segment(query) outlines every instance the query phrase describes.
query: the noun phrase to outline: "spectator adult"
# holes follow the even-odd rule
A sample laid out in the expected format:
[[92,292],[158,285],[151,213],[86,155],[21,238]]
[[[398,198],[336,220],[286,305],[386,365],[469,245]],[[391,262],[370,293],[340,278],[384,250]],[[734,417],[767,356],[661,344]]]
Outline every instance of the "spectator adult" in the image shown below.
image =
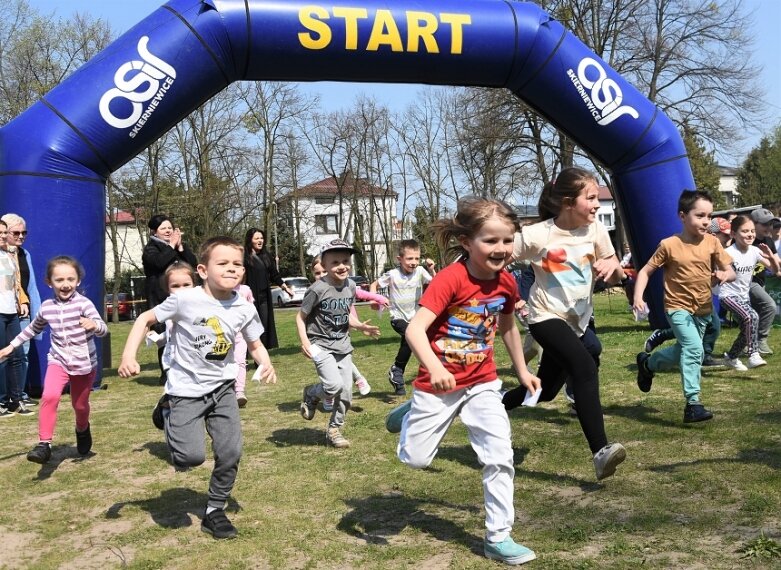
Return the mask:
[[292,296],[293,292],[284,282],[279,274],[276,263],[265,246],[266,237],[264,231],[253,227],[246,232],[244,242],[244,249],[245,281],[252,291],[256,307],[262,323],[264,332],[261,336],[261,342],[268,349],[279,347],[274,321],[273,306],[271,292],[271,285],[277,285],[284,291]]
[[[766,275],[766,267],[762,264],[757,264],[749,291],[751,307],[757,312],[759,317],[758,334],[758,347],[760,354],[772,354],[773,352],[768,342],[769,335],[776,313],[776,303],[765,289]],[[751,218],[755,225],[756,235],[754,245],[766,244],[777,258],[777,251],[773,240],[770,236],[772,224],[780,220],[771,211],[765,208],[759,208],[751,212]]]
[[[151,217],[148,223],[150,231],[150,238],[143,250],[142,262],[146,279],[145,288],[146,298],[150,309],[164,301],[168,296],[168,292],[162,278],[167,268],[176,262],[181,261],[189,264],[193,267],[197,267],[197,259],[193,253],[182,240],[182,234],[179,228],[175,229],[169,216],[158,214]],[[161,360],[164,347],[157,349],[161,373],[160,384],[165,384],[165,378]],[[157,323],[152,329],[162,334],[165,330],[165,323]]]
[[[20,314],[25,315],[29,314],[29,301],[21,289],[19,273],[14,254],[8,251],[7,237],[8,229],[6,222],[0,220],[0,346],[5,346],[20,332],[19,319]],[[17,414],[26,415],[31,413],[22,402],[22,349],[20,347],[12,351],[8,359],[0,362],[0,394],[3,398],[0,402],[0,418],[6,418]]]
[[[6,213],[0,219],[8,225],[8,234],[7,239],[8,251],[14,254],[19,272],[21,286],[22,290],[29,300],[29,312],[25,315],[19,315],[20,329],[25,329],[36,315],[41,305],[41,299],[37,285],[30,254],[23,246],[27,236],[27,228],[25,219],[14,213]],[[29,363],[28,354],[29,356],[30,341],[22,344],[23,353],[20,386],[22,393],[22,402],[28,407],[38,405],[35,401],[29,398],[25,387],[32,381],[28,377]]]

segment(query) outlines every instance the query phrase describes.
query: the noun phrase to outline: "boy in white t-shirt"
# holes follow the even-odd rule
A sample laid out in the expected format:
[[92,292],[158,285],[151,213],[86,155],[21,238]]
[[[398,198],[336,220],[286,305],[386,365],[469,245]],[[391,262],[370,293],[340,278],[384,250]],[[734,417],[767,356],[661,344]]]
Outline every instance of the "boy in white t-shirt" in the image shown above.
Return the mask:
[[416,240],[402,240],[399,245],[399,253],[397,257],[399,267],[387,272],[371,284],[370,288],[371,292],[376,292],[378,288],[389,288],[388,296],[390,303],[391,326],[401,337],[400,346],[393,364],[388,372],[389,380],[394,389],[396,395],[405,396],[404,371],[412,353],[405,337],[406,330],[409,323],[417,310],[418,303],[425,287],[436,273],[433,260],[427,257],[424,261],[427,271],[420,266],[421,257],[420,246]]
[[234,291],[244,275],[243,247],[229,236],[208,239],[201,248],[197,269],[204,286],[180,291],[138,317],[127,339],[118,372],[124,379],[138,374],[141,370],[135,356],[149,326],[170,320],[173,324],[169,336],[171,363],[165,386],[169,407],[164,423],[166,439],[174,466],[182,470],[202,464],[206,458],[204,430],[211,436],[214,459],[206,509],[201,528],[215,538],[221,539],[237,537],[237,531],[225,514],[224,510],[234,485],[242,450],[242,437],[238,406],[234,385],[238,369],[234,356],[237,334],[244,334],[251,355],[262,368],[261,376],[268,383],[276,383],[276,375],[266,350],[259,340],[263,330],[256,308]]

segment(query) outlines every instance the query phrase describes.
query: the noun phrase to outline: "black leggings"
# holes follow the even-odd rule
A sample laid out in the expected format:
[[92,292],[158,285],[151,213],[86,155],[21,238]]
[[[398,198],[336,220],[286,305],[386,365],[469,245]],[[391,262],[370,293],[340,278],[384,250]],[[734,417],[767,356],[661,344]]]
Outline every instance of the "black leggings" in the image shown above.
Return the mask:
[[[598,377],[598,355],[601,349],[595,335],[589,329],[582,339],[561,319],[550,319],[545,321],[529,325],[530,332],[543,349],[543,354],[538,373],[542,383],[542,391],[539,401],[550,401],[554,399],[568,378],[574,391],[578,418],[583,432],[588,442],[591,452],[595,453],[607,444],[599,392]],[[505,404],[508,409],[512,409],[522,401],[526,390],[522,386],[508,392],[505,396]]]
[[392,328],[401,336],[400,345],[395,360],[394,365],[404,371],[412,353],[411,349],[406,340],[405,334],[409,323],[408,321],[401,319],[392,319],[391,324]]

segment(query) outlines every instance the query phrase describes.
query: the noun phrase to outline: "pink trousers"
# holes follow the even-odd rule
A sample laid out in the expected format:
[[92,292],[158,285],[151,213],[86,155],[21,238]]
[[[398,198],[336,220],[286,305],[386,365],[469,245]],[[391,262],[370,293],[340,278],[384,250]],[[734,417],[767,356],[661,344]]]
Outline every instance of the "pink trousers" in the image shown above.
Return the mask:
[[69,383],[71,400],[75,412],[76,428],[80,432],[88,428],[90,411],[89,398],[95,374],[95,370],[85,375],[70,375],[58,364],[50,363],[47,368],[44,381],[44,387],[39,409],[39,441],[51,441],[57,421],[57,411],[64,387]]

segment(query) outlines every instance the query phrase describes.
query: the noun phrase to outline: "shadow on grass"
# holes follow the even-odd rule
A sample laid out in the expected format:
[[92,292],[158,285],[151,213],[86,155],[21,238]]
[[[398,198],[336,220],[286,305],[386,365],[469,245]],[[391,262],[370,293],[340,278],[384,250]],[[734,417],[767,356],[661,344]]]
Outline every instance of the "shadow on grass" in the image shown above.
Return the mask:
[[142,447],[133,451],[138,451],[145,450],[155,457],[162,460],[171,465],[173,465],[169,448],[167,444],[163,441],[146,442]]
[[527,407],[519,406],[507,412],[511,421],[522,419],[545,421],[545,422],[559,426],[567,425],[573,421],[577,422],[577,418],[570,416],[568,412],[563,412],[557,409],[537,407]]
[[766,448],[746,449],[740,449],[735,457],[709,458],[690,461],[686,461],[651,467],[650,471],[668,473],[688,468],[697,468],[698,466],[712,464],[732,464],[737,463],[747,465],[755,464],[767,466],[777,470],[781,468],[781,451],[774,449],[770,445]]
[[427,534],[441,541],[454,542],[461,544],[476,554],[482,556],[482,538],[467,532],[459,525],[430,511],[453,510],[453,519],[463,520],[462,512],[467,511],[475,515],[482,511],[481,507],[448,503],[443,501],[408,497],[402,494],[395,493],[384,495],[374,495],[362,498],[354,498],[344,501],[350,509],[337,524],[337,530],[376,545],[390,545],[389,538],[401,534],[405,528],[410,527]]
[[[105,519],[120,519],[122,509],[127,506],[137,507],[149,513],[155,523],[162,527],[171,529],[188,527],[192,525],[192,516],[200,520],[203,516],[208,497],[206,493],[198,492],[191,489],[181,488],[175,488],[162,491],[159,497],[140,500],[114,503],[105,513]],[[236,512],[241,509],[239,505],[232,497],[228,502],[226,510]]]
[[[377,400],[387,404],[398,405],[402,403],[406,398],[402,396],[397,396],[391,391],[385,392],[373,390],[371,393],[365,396],[359,396],[356,391],[353,396],[353,404],[350,411],[359,413],[363,411],[360,401],[370,399]],[[301,403],[301,399],[290,402],[284,402],[277,404],[277,410],[283,413],[298,413]],[[318,413],[330,414],[330,411],[324,411],[322,405],[321,401],[317,408]],[[390,411],[392,407],[387,410]]]
[[295,429],[289,428],[275,430],[269,437],[265,440],[280,448],[295,446],[316,446],[320,447],[325,445],[325,433],[323,429],[305,428],[299,428]]
[[686,429],[688,426],[680,421],[682,417],[677,416],[675,421],[655,416],[661,413],[657,408],[646,406],[641,404],[630,406],[611,405],[603,407],[603,413],[606,415],[612,415],[669,428]]
[[71,445],[52,445],[51,449],[52,453],[50,460],[46,463],[41,465],[36,475],[35,480],[41,481],[49,478],[58,468],[62,463],[69,459],[75,462],[81,462],[89,459],[95,455],[93,451],[85,455],[80,454],[75,446]]

